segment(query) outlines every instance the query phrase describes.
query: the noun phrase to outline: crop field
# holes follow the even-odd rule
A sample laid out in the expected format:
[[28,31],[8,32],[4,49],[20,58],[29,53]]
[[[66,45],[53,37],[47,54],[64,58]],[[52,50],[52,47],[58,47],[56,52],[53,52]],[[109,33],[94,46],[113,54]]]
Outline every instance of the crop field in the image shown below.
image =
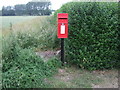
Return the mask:
[[2,21],[2,27],[5,28],[10,27],[10,23],[12,23],[14,25],[15,24],[19,24],[17,23],[23,22],[29,20],[31,20],[37,17],[38,16],[0,16],[0,21]]
[[37,16],[0,16],[0,22],[1,20],[0,25],[0,40],[1,42],[2,34],[4,35],[9,33],[11,28],[15,30],[15,31],[19,31],[20,30],[21,31],[28,30],[28,28],[29,24],[32,28],[32,25],[34,28],[34,24],[33,26],[31,22],[35,23],[33,22],[35,22],[35,18],[40,18]]
[[5,35],[9,33],[9,31],[10,33],[12,28],[12,32],[20,32],[18,31],[22,32],[23,31],[24,32],[29,31],[27,32],[35,31],[40,29],[41,25],[44,21],[44,19],[48,16],[13,16],[15,17],[11,16],[4,16],[6,17],[2,16],[4,17],[0,17],[0,20],[2,20],[2,27],[0,29],[1,30],[3,35]]

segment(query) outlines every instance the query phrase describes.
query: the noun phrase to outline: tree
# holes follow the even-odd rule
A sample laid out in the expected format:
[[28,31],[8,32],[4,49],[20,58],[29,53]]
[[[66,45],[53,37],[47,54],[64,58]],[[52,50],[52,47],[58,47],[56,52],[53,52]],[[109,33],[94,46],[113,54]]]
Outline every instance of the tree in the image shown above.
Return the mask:
[[2,10],[0,10],[0,16],[2,16]]
[[27,9],[28,14],[31,15],[50,15],[51,13],[50,7],[51,3],[49,0],[34,0],[32,1],[27,3],[26,7]]
[[29,2],[26,4],[20,4],[13,6],[15,7],[10,6],[4,7],[3,5],[2,11],[2,15],[5,16],[10,16],[19,15],[17,16],[26,15],[50,15],[51,13],[52,12],[50,7],[51,3],[49,0],[34,0],[30,2]]
[[27,15],[26,5],[24,4],[17,4],[19,5],[15,5],[15,15],[21,15],[19,16],[23,15]]
[[2,10],[2,16],[15,16],[15,12],[13,8],[11,7],[13,6],[9,6],[5,7],[3,5]]

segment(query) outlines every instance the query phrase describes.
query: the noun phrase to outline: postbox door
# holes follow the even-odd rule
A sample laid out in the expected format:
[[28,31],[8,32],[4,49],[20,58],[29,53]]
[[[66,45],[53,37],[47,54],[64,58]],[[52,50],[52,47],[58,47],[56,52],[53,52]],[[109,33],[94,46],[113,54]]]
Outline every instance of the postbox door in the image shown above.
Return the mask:
[[58,38],[67,38],[68,36],[68,24],[66,23],[58,23]]

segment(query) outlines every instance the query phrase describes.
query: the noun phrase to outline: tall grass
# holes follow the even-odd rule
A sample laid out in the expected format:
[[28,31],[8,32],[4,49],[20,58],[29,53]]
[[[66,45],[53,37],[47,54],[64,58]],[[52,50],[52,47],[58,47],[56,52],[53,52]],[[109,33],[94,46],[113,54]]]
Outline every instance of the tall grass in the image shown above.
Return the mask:
[[[19,39],[23,39],[23,43],[26,44],[27,47],[33,45],[31,46],[39,47],[41,49],[47,48],[48,50],[48,48],[51,49],[56,47],[57,46],[56,43],[57,41],[56,36],[57,38],[56,34],[57,30],[56,31],[56,26],[50,23],[52,23],[51,21],[51,17],[47,17],[43,16],[45,17],[38,17],[31,20],[27,21],[17,24],[13,25],[12,27],[12,31],[10,30],[10,26],[7,30],[4,31],[3,29],[3,34],[4,36],[8,36],[10,33],[11,32],[15,35],[17,35],[15,36],[19,35],[18,37]],[[27,43],[26,41],[27,39]]]

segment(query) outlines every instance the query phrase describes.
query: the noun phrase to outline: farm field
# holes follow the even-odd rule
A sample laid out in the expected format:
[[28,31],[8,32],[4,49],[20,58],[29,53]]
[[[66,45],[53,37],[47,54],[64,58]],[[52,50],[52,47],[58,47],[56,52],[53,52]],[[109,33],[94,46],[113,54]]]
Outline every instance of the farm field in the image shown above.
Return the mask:
[[31,20],[37,17],[38,16],[0,16],[0,21],[2,21],[2,26],[3,28],[7,28],[10,27],[10,23],[12,23],[14,25],[15,24],[19,24],[17,23],[23,22],[29,20]]
[[[57,52],[56,49],[50,48],[56,43],[52,43],[56,39],[52,38],[56,36],[53,35],[56,33],[56,29],[55,26],[51,25],[50,26],[49,17],[47,16],[37,16],[39,17],[33,16],[21,16],[17,16],[13,17],[10,16],[6,17],[0,17],[0,20],[2,20],[3,29],[1,34],[5,35],[6,37],[10,34],[8,33],[15,32],[12,34],[17,35],[17,34],[19,31],[22,35],[21,35],[22,39],[20,44],[26,47],[30,46],[32,47],[34,52],[40,52],[44,53],[44,51],[48,51],[51,50],[51,52]],[[44,78],[45,83],[46,83],[51,86],[47,86],[45,87],[60,88],[118,88],[118,71],[114,69],[112,70],[105,70],[101,71],[97,70],[93,71],[89,71],[82,69],[81,69],[74,67],[70,67],[66,65],[67,66],[61,67],[57,67],[56,73],[51,76]],[[11,32],[10,30],[10,23],[13,23]],[[28,56],[24,56],[24,51],[22,56],[20,56],[25,58]],[[34,45],[32,44],[34,44],[38,47],[35,47],[33,48]],[[44,57],[42,59],[44,62]],[[50,53],[49,53],[47,54],[52,54]],[[41,55],[40,55],[41,57],[43,56]],[[43,48],[42,50],[40,49]],[[25,42],[25,46],[24,44]],[[25,73],[24,71],[23,73]],[[23,35],[23,38],[22,36]],[[9,39],[8,40],[9,42]],[[50,64],[51,66],[51,63]],[[49,73],[49,70],[48,71]],[[14,77],[14,74],[13,75]]]
[[[27,31],[28,23],[30,24],[30,23],[35,21],[36,20],[32,21],[32,19],[38,18],[38,16],[0,16],[0,22],[1,20],[0,25],[0,41],[1,43],[2,33],[4,35],[9,33],[11,28],[15,30],[16,31],[22,30],[20,31],[24,30],[23,31],[26,29]],[[27,22],[27,27],[25,27],[25,25],[26,21],[30,21],[31,22]],[[32,26],[34,25],[29,25]],[[12,28],[11,26],[12,24]]]
[[23,32],[27,32],[25,31],[32,32],[30,31],[34,30],[32,31],[39,30],[41,26],[40,26],[44,21],[45,17],[48,17],[46,16],[2,16],[4,17],[0,17],[0,20],[2,20],[2,24],[1,22],[2,26],[0,29],[2,33],[1,36],[3,34],[4,35],[9,34],[7,33],[11,32],[11,28],[12,30],[12,32],[20,32],[18,31]]

